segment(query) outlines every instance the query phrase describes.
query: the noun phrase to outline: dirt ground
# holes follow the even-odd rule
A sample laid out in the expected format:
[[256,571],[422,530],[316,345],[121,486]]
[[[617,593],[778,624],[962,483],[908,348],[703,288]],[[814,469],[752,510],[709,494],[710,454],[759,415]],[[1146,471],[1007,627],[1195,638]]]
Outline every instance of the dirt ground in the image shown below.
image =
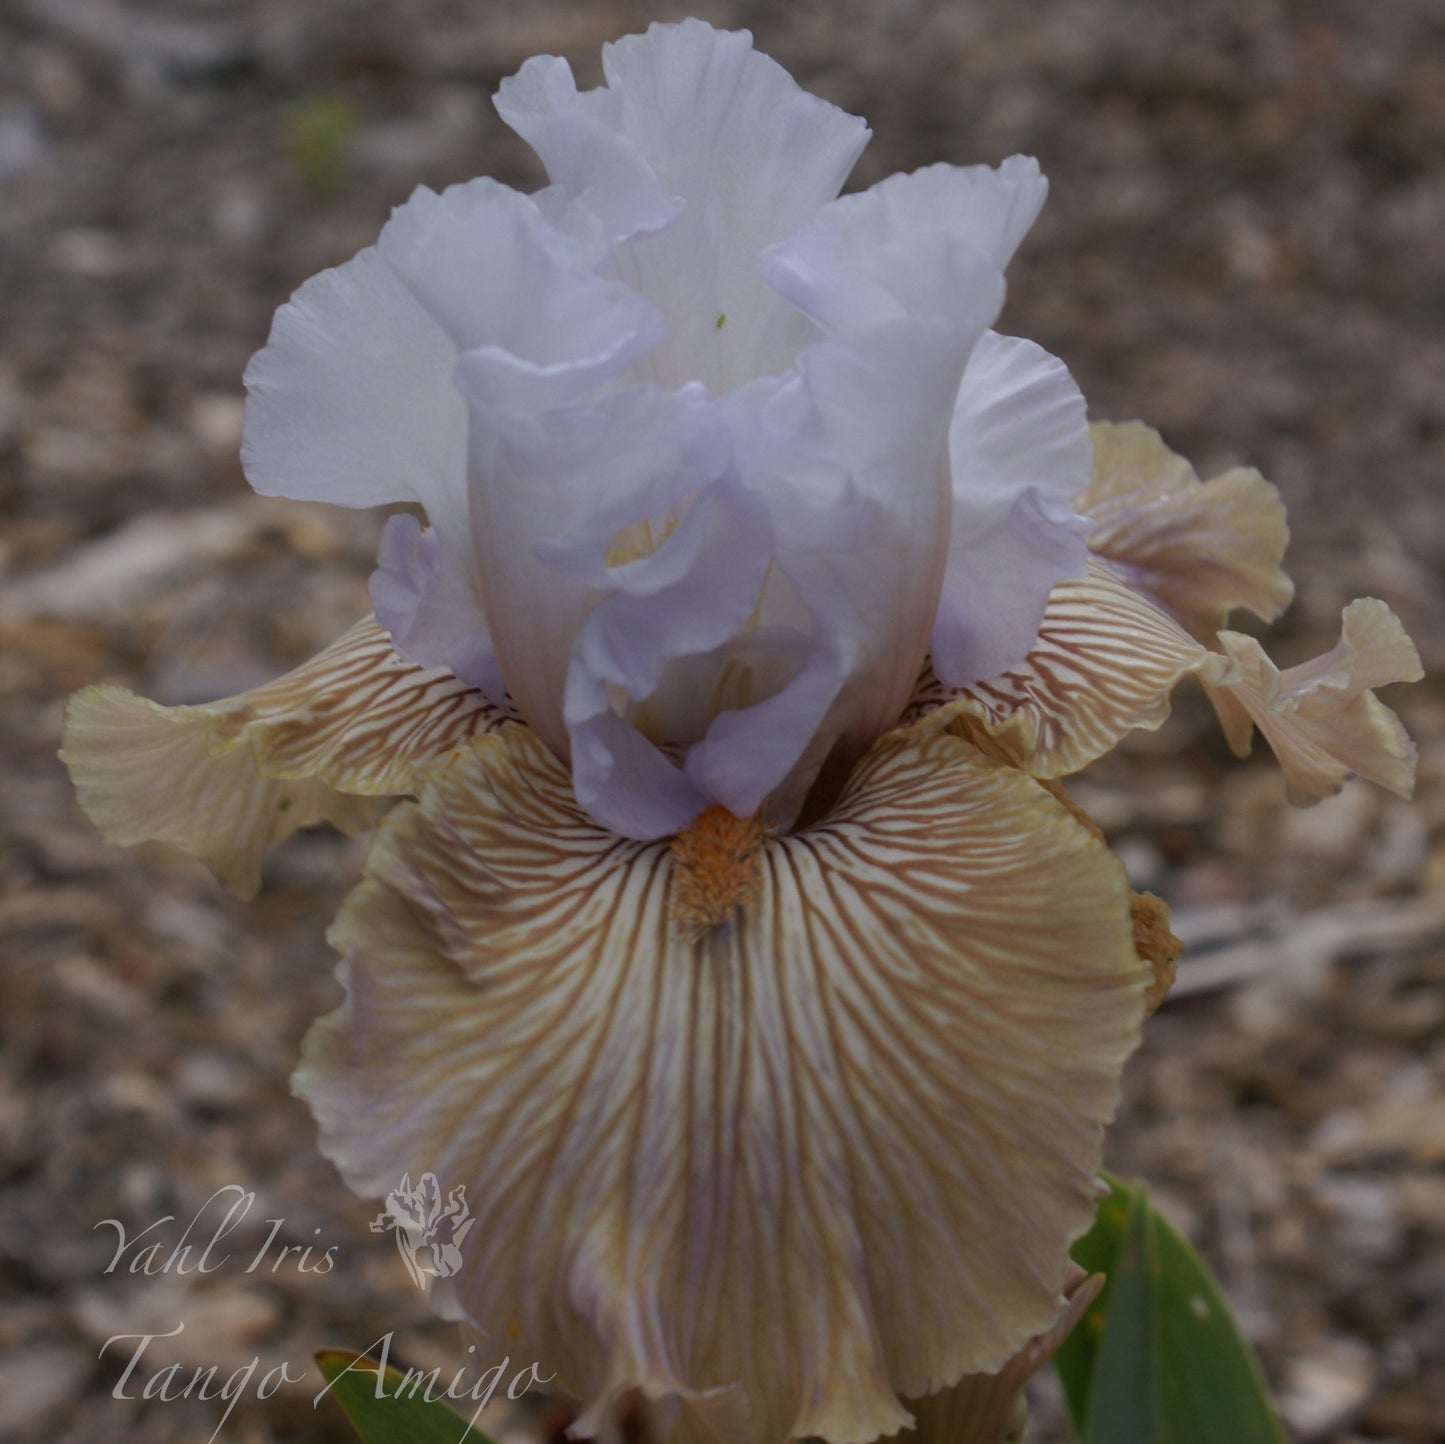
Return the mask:
[[[78,811],[55,755],[66,692],[105,679],[175,702],[234,692],[304,658],[360,614],[379,518],[261,501],[247,492],[237,461],[243,366],[292,288],[366,244],[410,188],[486,174],[531,186],[538,169],[490,109],[489,92],[531,52],[563,52],[592,81],[602,40],[682,11],[620,2],[7,0],[0,14],[0,726],[5,755],[0,837],[0,1436],[17,1441],[201,1441],[218,1425],[224,1403],[138,1398],[148,1367],[121,1381],[136,1335],[186,1329],[147,1358],[299,1372],[320,1344],[365,1348],[389,1332],[409,1362],[452,1357],[451,1332],[431,1323],[393,1248],[315,1152],[313,1123],[287,1087],[302,1032],[338,997],[322,930],[357,873],[362,844],[307,833],[274,856],[258,903],[236,904],[184,859],[104,847]],[[808,87],[869,118],[876,134],[855,181],[926,163],[1037,154],[1054,186],[1048,208],[1012,270],[1005,326],[1065,357],[1099,417],[1149,419],[1206,474],[1237,461],[1258,465],[1287,497],[1298,600],[1269,644],[1282,663],[1328,648],[1350,597],[1384,597],[1418,640],[1430,679],[1389,696],[1421,744],[1420,784],[1412,805],[1356,784],[1319,809],[1292,812],[1270,758],[1232,761],[1199,697],[1182,696],[1171,724],[1086,774],[1077,789],[1144,885],[1167,897],[1189,948],[1177,991],[1152,1023],[1108,1151],[1116,1169],[1143,1178],[1218,1269],[1260,1354],[1296,1440],[1445,1440],[1445,331],[1445,11],[1433,0],[1204,1],[793,3],[698,5],[716,23],[743,24]],[[233,1444],[348,1438],[312,1376],[257,1400],[257,1374],[219,1433]],[[119,1236],[172,1214],[152,1239],[214,1233],[231,1184],[250,1192],[212,1271],[106,1272]],[[561,1422],[536,1403],[487,1417],[506,1442]],[[1035,1410],[1040,1444],[1065,1438],[1047,1380]]]

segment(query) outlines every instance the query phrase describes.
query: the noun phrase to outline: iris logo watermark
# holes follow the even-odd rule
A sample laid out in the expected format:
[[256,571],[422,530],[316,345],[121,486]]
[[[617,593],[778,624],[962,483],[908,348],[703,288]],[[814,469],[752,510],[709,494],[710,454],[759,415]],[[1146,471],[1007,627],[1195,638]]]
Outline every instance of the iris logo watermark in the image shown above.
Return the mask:
[[408,1174],[388,1197],[384,1211],[370,1224],[371,1232],[395,1231],[398,1250],[416,1287],[425,1290],[430,1277],[448,1278],[457,1273],[462,1265],[461,1244],[474,1223],[465,1198],[465,1185],[458,1185],[445,1196],[435,1174],[427,1171],[413,1187]]
[[[168,1214],[143,1228],[128,1230],[119,1218],[106,1218],[94,1227],[114,1230],[116,1242],[103,1274],[207,1276],[227,1270],[250,1275],[294,1269],[301,1274],[327,1275],[336,1267],[340,1244],[324,1244],[316,1227],[309,1243],[280,1243],[294,1232],[283,1217],[265,1219],[266,1231],[236,1252],[257,1193],[231,1183],[215,1191],[187,1222]],[[115,1399],[167,1403],[182,1400],[220,1401],[224,1408],[207,1444],[216,1444],[238,1402],[247,1397],[262,1401],[303,1384],[313,1388],[314,1371],[305,1362],[259,1356],[225,1365],[198,1360],[191,1348],[180,1342],[187,1331],[184,1319],[168,1330],[115,1332],[100,1346],[100,1357],[125,1361],[110,1395]],[[391,1366],[392,1333],[387,1332],[363,1354],[342,1356],[342,1366],[311,1395],[314,1408],[348,1375],[366,1375],[374,1398],[475,1404],[469,1420],[458,1419],[462,1441],[470,1438],[481,1412],[502,1388],[510,1400],[553,1379],[537,1362],[517,1366],[509,1355],[484,1368],[473,1344],[449,1379],[440,1370]],[[370,1224],[374,1233],[395,1230],[399,1252],[413,1281],[424,1290],[432,1278],[449,1278],[462,1268],[461,1244],[474,1223],[461,1185],[444,1192],[435,1174],[427,1171],[414,1186],[407,1175],[387,1198],[385,1210]]]

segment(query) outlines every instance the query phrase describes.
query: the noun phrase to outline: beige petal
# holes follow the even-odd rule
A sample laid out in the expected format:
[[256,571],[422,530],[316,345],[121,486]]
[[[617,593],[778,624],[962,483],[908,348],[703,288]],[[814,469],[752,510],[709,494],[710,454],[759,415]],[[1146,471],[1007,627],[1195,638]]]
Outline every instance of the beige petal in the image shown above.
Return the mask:
[[1276,618],[1292,600],[1293,586],[1280,564],[1290,537],[1279,492],[1252,469],[1236,468],[1202,483],[1185,460],[1168,449],[1156,431],[1140,423],[1094,423],[1090,428],[1095,452],[1094,475],[1077,506],[1092,523],[1088,538],[1090,550],[1132,587],[1154,600],[1196,638],[1210,645],[1234,608],[1246,608],[1267,621]]
[[1101,562],[1091,561],[1087,578],[1060,583],[1053,592],[1034,648],[1022,664],[1001,676],[959,691],[946,688],[929,672],[921,682],[904,720],[926,717],[926,726],[942,727],[970,717],[1003,746],[1011,759],[1037,777],[1053,778],[1071,774],[1112,749],[1129,730],[1156,730],[1169,716],[1171,691],[1182,678],[1195,673],[1210,681],[1225,682],[1234,673],[1227,659],[1207,650],[1149,600],[1128,586]]
[[967,1376],[952,1387],[908,1404],[916,1416],[913,1428],[897,1436],[898,1444],[1003,1444],[1023,1438],[1025,1414],[1022,1390],[1027,1382],[1057,1351],[1103,1288],[1106,1279],[1101,1273],[1089,1276],[1078,1269],[1065,1291],[1069,1304],[1054,1326],[1034,1338],[1001,1370],[994,1374]]
[[1388,606],[1376,599],[1359,599],[1344,609],[1340,642],[1326,655],[1280,672],[1253,638],[1230,632],[1221,632],[1219,642],[1238,669],[1238,681],[1209,688],[1232,748],[1240,755],[1248,754],[1254,726],[1266,737],[1281,763],[1290,802],[1303,806],[1335,793],[1351,775],[1359,775],[1405,798],[1413,793],[1416,750],[1397,717],[1368,690],[1388,683],[1417,681],[1423,676],[1417,650]]
[[678,906],[674,850],[610,837],[578,811],[565,773],[527,730],[512,726],[483,739],[389,816],[333,933],[348,999],[310,1034],[295,1084],[319,1118],[323,1147],[359,1194],[382,1198],[406,1174],[465,1184],[474,1219],[460,1274],[438,1284],[434,1303],[497,1333],[559,1374],[584,1401],[583,1430],[625,1389],[681,1398],[718,1436],[770,1441],[809,1435],[860,1444],[908,1423],[896,1395],[922,1396],[969,1373],[997,1370],[1060,1314],[1069,1243],[1090,1225],[1102,1127],[1116,1106],[1119,1072],[1137,1040],[1149,970],[1134,954],[1128,888],[1116,860],[1036,783],[947,733],[895,732],[868,753],[824,825],[758,843],[756,882],[729,921],[699,931],[691,897]]
[[1072,774],[1108,751],[1131,729],[1155,730],[1167,719],[1172,689],[1184,676],[1198,676],[1213,702],[1235,753],[1247,756],[1254,727],[1263,732],[1282,764],[1290,802],[1303,806],[1332,794],[1353,774],[1407,797],[1413,790],[1416,750],[1396,716],[1369,689],[1423,676],[1415,647],[1390,609],[1377,599],[1358,599],[1345,609],[1341,640],[1328,654],[1280,673],[1254,638],[1227,631],[1219,634],[1220,653],[1208,650],[1098,561],[1091,561],[1088,579],[1062,583],[1054,590],[1033,652],[1013,671],[962,691],[947,688],[926,671],[903,719],[929,729],[949,729],[973,736],[979,745],[1039,778],[1050,779]]
[[441,670],[417,668],[397,655],[384,631],[368,617],[303,666],[259,688],[204,706],[163,707],[116,686],[90,687],[76,694],[68,705],[62,758],[71,773],[81,805],[108,840],[124,845],[153,840],[166,842],[207,862],[227,886],[243,896],[257,891],[263,851],[299,828],[326,820],[351,833],[370,824],[378,805],[363,799],[410,792],[423,769],[505,718],[483,695]]

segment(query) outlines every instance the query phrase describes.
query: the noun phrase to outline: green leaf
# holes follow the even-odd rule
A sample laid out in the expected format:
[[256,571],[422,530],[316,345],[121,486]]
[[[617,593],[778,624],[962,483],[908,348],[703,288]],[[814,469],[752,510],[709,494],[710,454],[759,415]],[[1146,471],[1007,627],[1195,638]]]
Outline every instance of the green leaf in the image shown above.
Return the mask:
[[1220,1290],[1200,1258],[1151,1203],[1144,1188],[1109,1179],[1111,1193],[1100,1204],[1094,1228],[1075,1248],[1075,1260],[1090,1271],[1108,1275],[1107,1287],[1055,1358],[1075,1428],[1086,1444],[1284,1444],[1259,1368]]
[[1075,1433],[1082,1439],[1096,1353],[1105,1328],[1105,1322],[1114,1284],[1115,1261],[1132,1210],[1134,1195],[1126,1186],[1106,1176],[1111,1192],[1098,1203],[1094,1228],[1074,1245],[1073,1258],[1089,1274],[1103,1273],[1107,1281],[1100,1295],[1056,1353],[1054,1363],[1061,1380]]
[[463,1444],[493,1444],[465,1419],[435,1397],[446,1387],[439,1379],[427,1390],[428,1374],[381,1365],[377,1360],[336,1349],[318,1350],[314,1357],[332,1393],[364,1444]]

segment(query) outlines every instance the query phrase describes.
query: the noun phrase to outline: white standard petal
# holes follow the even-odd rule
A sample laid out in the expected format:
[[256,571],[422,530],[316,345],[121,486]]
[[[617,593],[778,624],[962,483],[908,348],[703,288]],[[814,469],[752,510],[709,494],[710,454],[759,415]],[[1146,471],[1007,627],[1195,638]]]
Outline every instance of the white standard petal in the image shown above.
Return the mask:
[[470,536],[454,534],[445,539],[435,527],[424,528],[409,514],[391,517],[383,531],[378,552],[378,564],[367,585],[376,616],[400,652],[421,667],[444,667],[464,682],[480,687],[497,706],[505,705],[506,688],[484,616]]
[[493,101],[503,120],[539,153],[555,185],[596,215],[609,239],[618,243],[671,225],[682,210],[681,199],[668,193],[650,164],[621,128],[619,98],[603,88],[579,94],[568,62],[556,56],[529,57],[517,74],[503,81]]
[[756,607],[771,560],[771,527],[764,503],[736,484],[720,480],[693,501],[674,532],[653,555],[613,571],[614,593],[598,605],[578,634],[567,679],[566,708],[575,795],[588,814],[618,835],[646,840],[675,833],[710,801],[663,752],[614,709],[614,698],[634,705],[654,696],[670,663],[716,651],[743,629]]
[[[561,759],[571,755],[563,700],[574,641],[589,615],[611,590],[606,554],[617,533],[657,516],[679,517],[687,501],[726,470],[726,438],[705,405],[700,387],[673,393],[637,386],[594,401],[535,416],[480,412],[471,434],[472,503],[486,616],[515,708]],[[470,352],[458,361],[458,384],[470,395],[477,356]]]
[[394,214],[378,241],[378,248],[459,351],[470,355],[468,397],[472,404],[516,412],[542,411],[580,399],[598,382],[621,371],[655,346],[664,335],[660,316],[645,299],[621,285],[598,278],[587,266],[600,259],[589,246],[552,226],[533,199],[485,178],[436,194],[422,187]]
[[784,296],[827,331],[862,327],[905,315],[932,316],[946,323],[963,298],[957,287],[939,286],[940,273],[965,264],[950,257],[955,251],[983,254],[1001,273],[1042,206],[1048,187],[1034,159],[1015,155],[997,168],[935,165],[910,174],[893,175],[866,191],[833,201],[787,241],[769,250],[762,265],[768,281]]
[[267,345],[253,357],[244,374],[248,396],[241,459],[250,484],[260,493],[360,507],[403,501],[421,501],[464,486],[467,408],[450,381],[456,348],[441,326],[425,311],[375,246],[309,280],[276,312]]
[[[782,826],[792,822],[819,771],[841,778],[870,742],[893,725],[903,710],[927,651],[948,555],[952,491],[948,457],[948,429],[968,356],[1003,304],[1003,275],[992,259],[969,239],[914,224],[911,205],[851,207],[846,197],[770,256],[769,279],[805,275],[813,296],[843,296],[864,272],[878,280],[888,304],[817,316],[839,331],[805,349],[790,376],[744,389],[729,400],[742,475],[768,499],[777,543],[776,565],[809,617],[812,650],[787,686],[757,706],[721,715],[686,761],[690,777],[737,814],[749,815],[767,800],[770,817]],[[877,217],[898,226],[877,234]],[[870,243],[879,245],[883,258],[863,254]],[[819,226],[831,244],[814,247]],[[850,215],[860,222],[850,239]]]
[[1087,568],[1086,524],[1072,505],[1090,479],[1092,452],[1084,399],[1064,364],[1031,342],[988,333],[975,348],[966,369],[950,431],[953,513],[949,558],[931,643],[933,665],[941,681],[958,688],[1003,673],[1027,655],[1036,637],[1053,587],[1062,579],[1083,577]]
[[750,815],[772,794],[769,811],[781,826],[792,822],[814,778],[825,765],[839,775],[902,714],[926,652],[947,556],[950,486],[946,452],[948,420],[967,349],[996,313],[1003,287],[996,271],[979,256],[971,290],[976,307],[970,328],[898,322],[808,349],[797,372],[775,387],[755,417],[744,414],[744,474],[768,500],[776,537],[776,565],[810,615],[811,652],[790,682],[760,705],[721,714],[686,760],[690,777],[738,815]]
[[[537,149],[555,183],[588,205],[604,205],[615,234],[632,212],[635,239],[619,251],[614,273],[654,301],[668,321],[668,340],[648,359],[649,374],[667,386],[698,378],[716,392],[786,368],[811,331],[758,276],[757,257],[837,195],[869,136],[864,122],[803,91],[779,65],[754,51],[749,33],[718,31],[698,20],[658,26],[603,48],[606,88],[579,94],[563,61],[534,60],[502,87],[497,104],[504,118]],[[655,197],[651,212],[635,198],[642,187],[640,165],[655,179],[658,196],[674,197],[679,209],[663,228]],[[629,202],[616,206],[595,179],[601,172],[616,177]]]

